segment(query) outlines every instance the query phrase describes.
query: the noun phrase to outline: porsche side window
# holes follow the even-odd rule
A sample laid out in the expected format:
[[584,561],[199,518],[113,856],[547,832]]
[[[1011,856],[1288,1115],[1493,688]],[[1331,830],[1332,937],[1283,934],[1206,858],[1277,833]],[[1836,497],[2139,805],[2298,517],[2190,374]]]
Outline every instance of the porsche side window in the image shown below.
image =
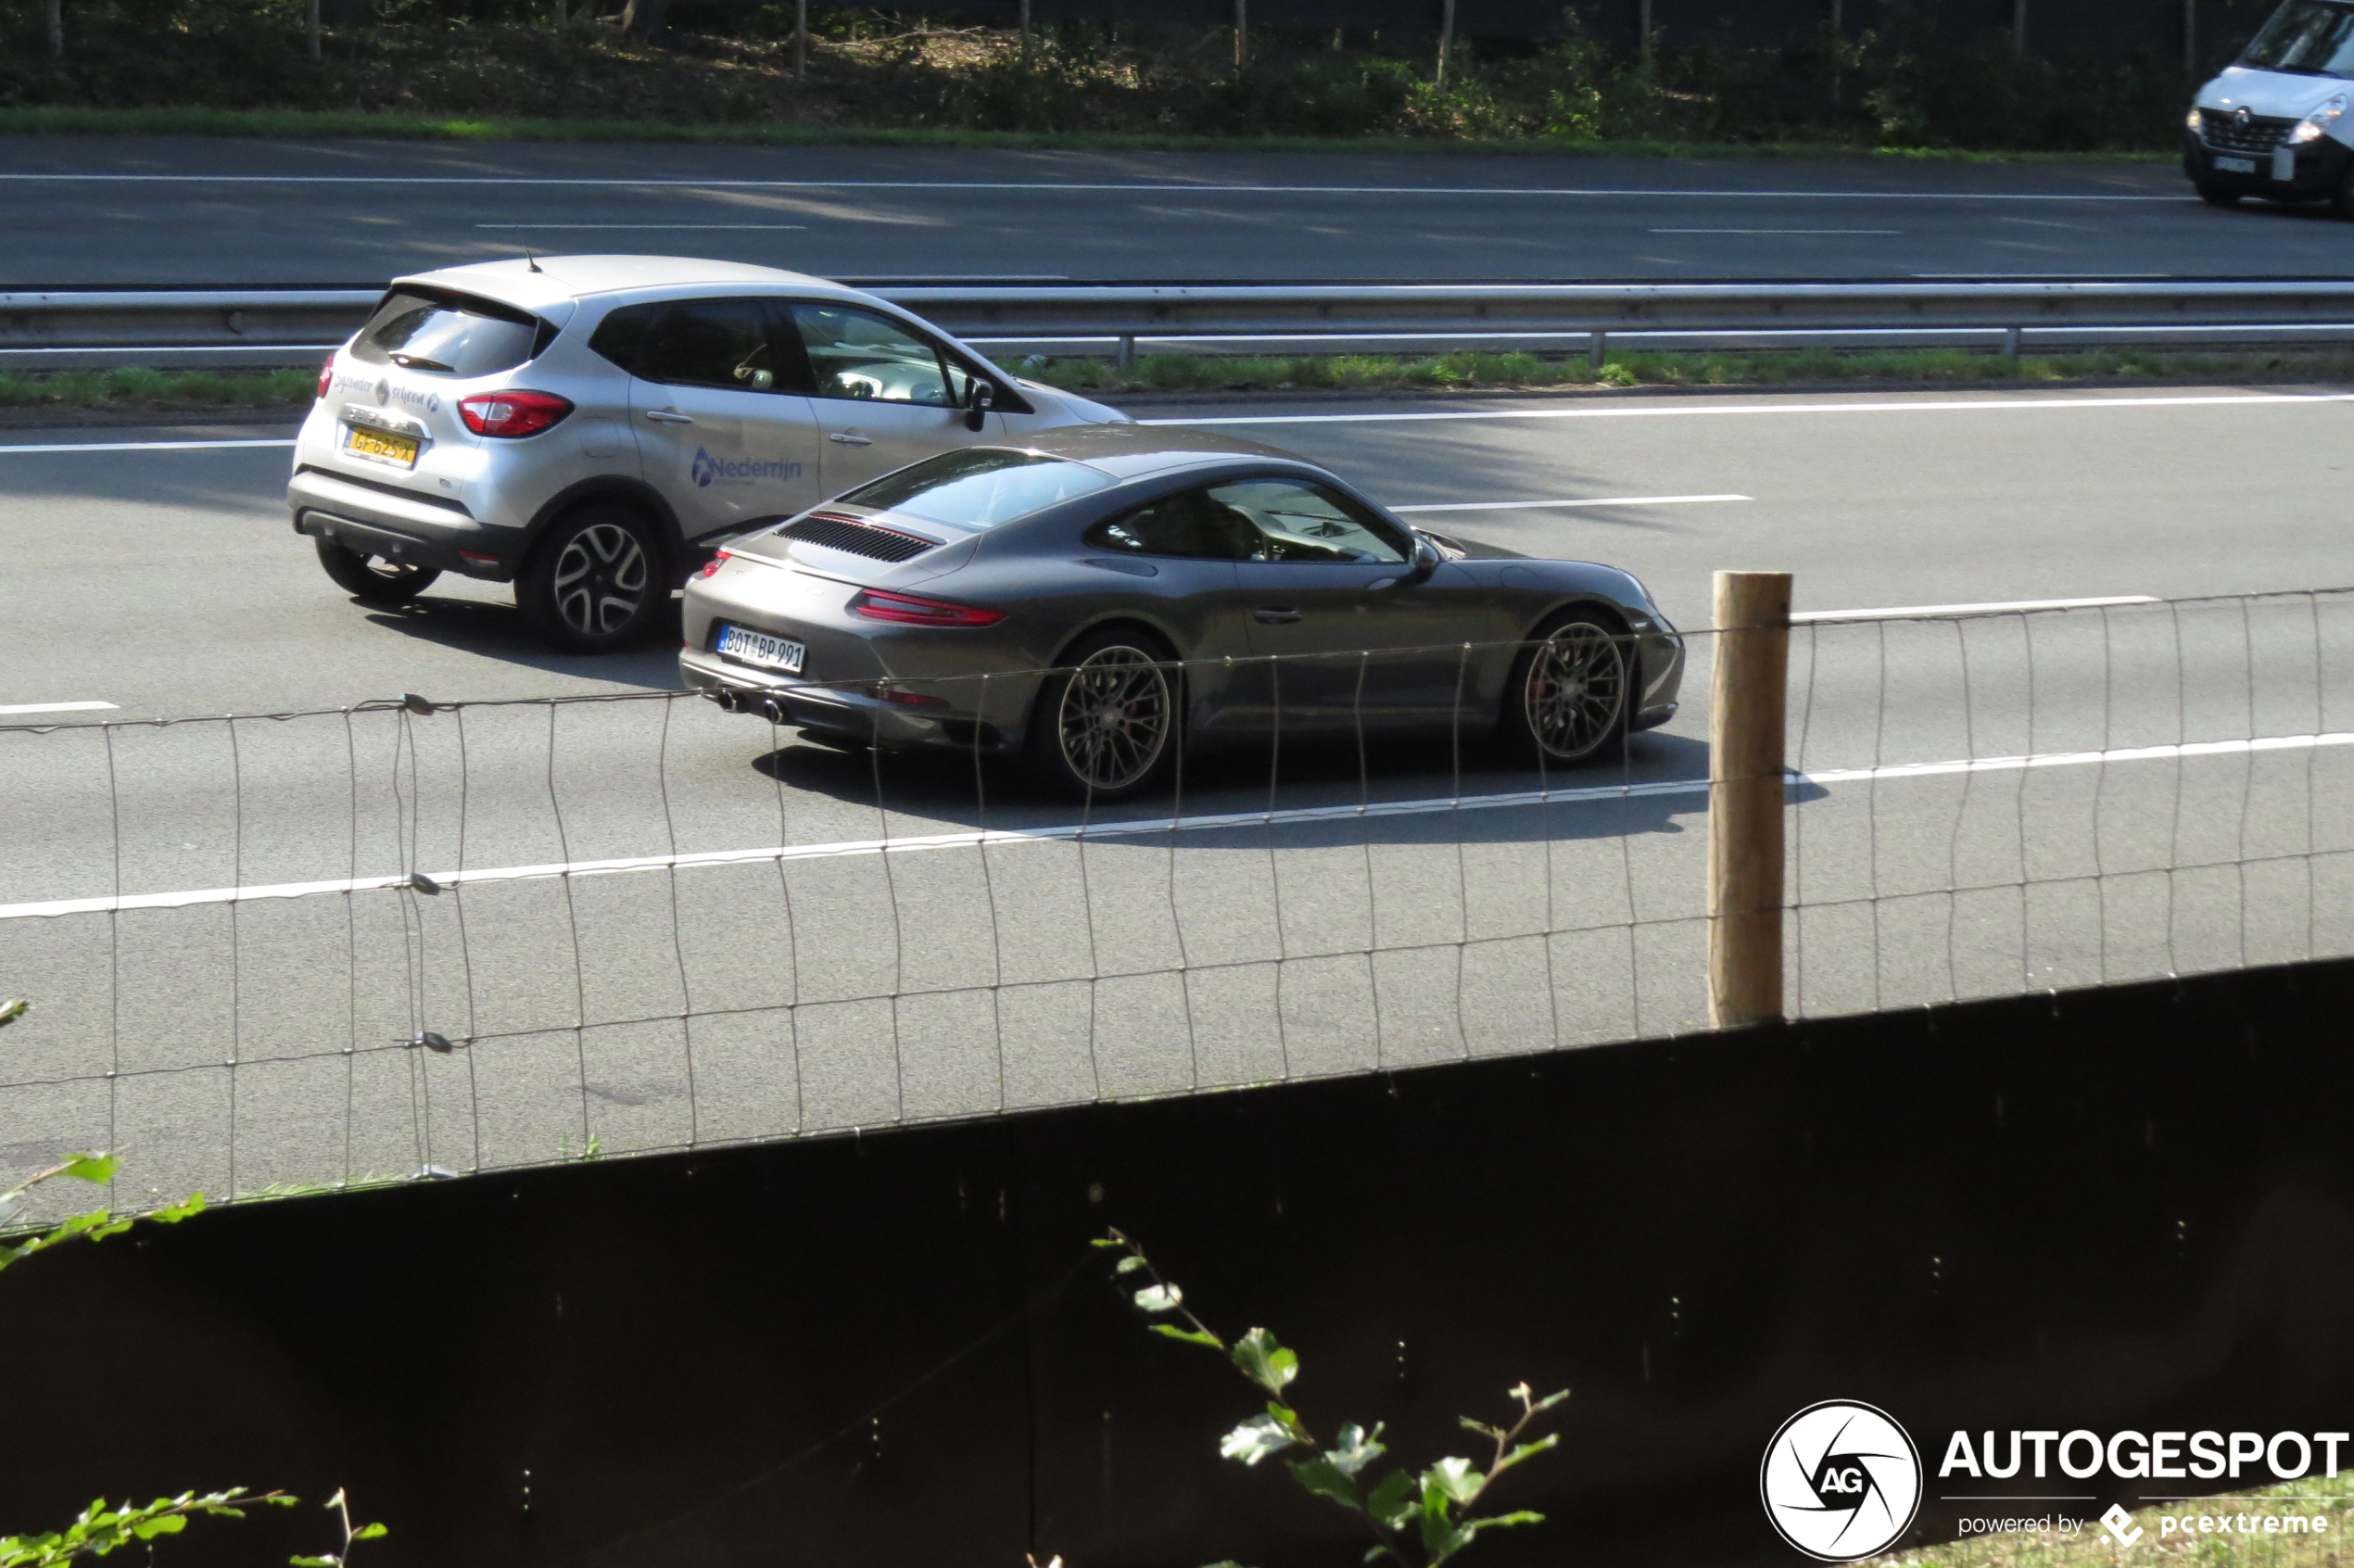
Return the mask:
[[1248,517],[1197,490],[1171,497],[1095,526],[1085,537],[1090,547],[1118,552],[1201,559],[1237,560],[1248,558],[1259,544],[1259,532]]
[[1286,479],[1256,479],[1218,487],[1207,491],[1208,499],[1239,512],[1252,524],[1259,537],[1246,558],[1269,562],[1401,563],[1408,558],[1405,550],[1378,519],[1353,500],[1325,487]]
[[950,372],[937,348],[900,324],[876,313],[844,306],[797,303],[791,311],[815,375],[817,397],[956,407],[963,373]]

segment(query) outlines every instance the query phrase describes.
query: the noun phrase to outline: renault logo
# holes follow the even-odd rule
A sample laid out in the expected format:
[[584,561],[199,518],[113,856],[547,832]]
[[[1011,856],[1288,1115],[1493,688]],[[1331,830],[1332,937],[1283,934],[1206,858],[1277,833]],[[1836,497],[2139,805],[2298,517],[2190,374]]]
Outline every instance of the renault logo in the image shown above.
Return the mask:
[[2237,127],[2244,130],[2249,126],[2253,117],[2248,107],[2245,104],[2236,109],[2234,116],[2234,122]]
[[387,402],[391,390],[389,380],[380,379],[374,389],[375,401],[381,406]]

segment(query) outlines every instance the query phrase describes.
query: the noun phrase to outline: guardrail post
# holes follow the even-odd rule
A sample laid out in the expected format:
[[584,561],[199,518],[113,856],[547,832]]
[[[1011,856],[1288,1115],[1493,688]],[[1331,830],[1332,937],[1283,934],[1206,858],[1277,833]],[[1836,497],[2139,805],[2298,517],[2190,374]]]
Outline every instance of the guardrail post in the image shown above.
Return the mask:
[[1594,329],[1589,334],[1589,343],[1588,355],[1590,371],[1598,375],[1605,364],[1607,350],[1607,332],[1601,329]]
[[1118,338],[1116,353],[1116,366],[1123,370],[1133,367],[1135,354],[1135,335],[1132,334],[1120,334]]
[[1715,575],[1714,615],[1716,631],[1712,686],[1708,862],[1709,982],[1712,1024],[1722,1029],[1778,1020],[1783,1016],[1782,928],[1784,877],[1785,737],[1791,575],[1784,572],[1719,572]]
[[2005,337],[2004,354],[2006,358],[2016,360],[2019,357],[2023,334],[2023,328],[2014,325],[2004,328]]

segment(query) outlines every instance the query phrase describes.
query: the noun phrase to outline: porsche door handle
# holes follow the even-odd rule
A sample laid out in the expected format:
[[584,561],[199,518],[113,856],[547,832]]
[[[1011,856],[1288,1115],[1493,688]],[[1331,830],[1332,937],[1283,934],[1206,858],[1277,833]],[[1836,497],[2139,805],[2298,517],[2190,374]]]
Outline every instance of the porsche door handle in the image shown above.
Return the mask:
[[1273,625],[1298,623],[1302,618],[1302,613],[1295,609],[1285,607],[1264,607],[1253,611],[1254,619],[1260,624]]
[[842,432],[829,433],[828,439],[831,442],[847,447],[862,448],[873,445],[872,438],[858,434]]
[[689,424],[694,423],[692,416],[678,411],[667,410],[645,410],[644,414],[649,421],[669,424]]

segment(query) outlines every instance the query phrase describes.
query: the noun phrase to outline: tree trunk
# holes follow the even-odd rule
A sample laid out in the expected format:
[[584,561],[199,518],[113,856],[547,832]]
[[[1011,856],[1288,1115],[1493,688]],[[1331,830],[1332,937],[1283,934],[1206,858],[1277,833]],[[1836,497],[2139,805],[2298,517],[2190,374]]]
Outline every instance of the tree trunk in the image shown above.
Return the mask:
[[62,59],[64,53],[64,34],[62,18],[62,0],[48,0],[46,10],[46,32],[50,54],[54,57]]
[[1442,0],[1441,26],[1437,50],[1436,85],[1443,91],[1447,82],[1449,66],[1456,19],[1456,0]]
[[808,40],[808,0],[796,0],[794,43],[794,78],[797,83],[805,81]]
[[626,37],[648,41],[657,38],[665,31],[670,0],[629,0],[622,15],[621,30]]
[[1234,26],[1233,58],[1234,69],[1239,70],[1246,64],[1247,56],[1247,0],[1234,0]]
[[308,57],[314,64],[322,59],[322,0],[308,0],[307,10]]

